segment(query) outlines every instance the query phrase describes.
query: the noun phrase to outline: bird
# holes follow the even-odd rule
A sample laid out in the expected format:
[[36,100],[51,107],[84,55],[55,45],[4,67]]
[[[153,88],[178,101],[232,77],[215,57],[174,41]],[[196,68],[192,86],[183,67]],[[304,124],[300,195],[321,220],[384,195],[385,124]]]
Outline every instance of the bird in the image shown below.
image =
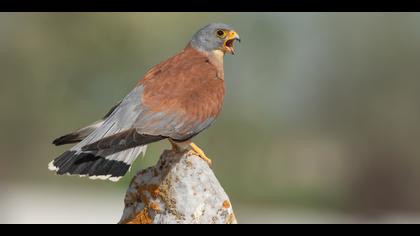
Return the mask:
[[119,102],[109,110],[103,118],[87,126],[55,139],[52,143],[57,146],[68,144],[75,145],[63,153],[48,164],[48,169],[59,175],[76,175],[93,179],[117,181],[123,177],[131,168],[132,163],[140,154],[145,155],[147,145],[156,142],[166,139],[170,142],[174,151],[184,151],[191,152],[211,165],[211,161],[199,146],[192,142],[192,138],[211,126],[221,111],[225,92],[223,59],[225,54],[235,54],[234,42],[240,42],[240,38],[237,32],[229,25],[222,23],[211,23],[198,30],[184,48],[179,52],[149,69],[129,93]]

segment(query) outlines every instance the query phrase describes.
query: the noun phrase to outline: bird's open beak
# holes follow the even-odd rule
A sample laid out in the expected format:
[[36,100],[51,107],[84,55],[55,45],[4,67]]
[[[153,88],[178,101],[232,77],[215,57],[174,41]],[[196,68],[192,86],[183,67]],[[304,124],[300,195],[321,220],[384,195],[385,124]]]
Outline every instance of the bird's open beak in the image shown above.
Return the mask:
[[240,42],[240,38],[238,34],[234,31],[230,31],[226,37],[226,39],[224,45],[224,51],[227,52],[232,53],[230,54],[234,55],[234,42],[236,39],[239,43]]

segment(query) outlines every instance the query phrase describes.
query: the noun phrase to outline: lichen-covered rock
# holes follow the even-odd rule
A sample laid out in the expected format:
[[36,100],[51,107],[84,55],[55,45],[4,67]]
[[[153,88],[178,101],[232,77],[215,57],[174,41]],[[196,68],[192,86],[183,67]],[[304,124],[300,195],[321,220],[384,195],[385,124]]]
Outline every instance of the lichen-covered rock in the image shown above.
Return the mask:
[[226,224],[237,223],[229,198],[219,183],[213,172],[206,162],[197,156],[186,153],[177,153],[172,151],[166,150],[161,156],[157,164],[154,166],[139,172],[133,179],[126,194],[125,201],[125,208],[120,223],[145,224],[171,224],[178,223],[193,224],[197,223],[206,224],[216,223],[217,224]]

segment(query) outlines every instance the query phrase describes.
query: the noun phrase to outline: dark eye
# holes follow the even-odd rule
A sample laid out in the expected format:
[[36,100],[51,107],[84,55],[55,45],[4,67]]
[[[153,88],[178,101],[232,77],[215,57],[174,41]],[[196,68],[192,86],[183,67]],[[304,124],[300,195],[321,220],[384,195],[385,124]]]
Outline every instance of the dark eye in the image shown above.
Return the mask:
[[223,38],[226,36],[226,32],[222,30],[217,30],[216,33],[218,37]]

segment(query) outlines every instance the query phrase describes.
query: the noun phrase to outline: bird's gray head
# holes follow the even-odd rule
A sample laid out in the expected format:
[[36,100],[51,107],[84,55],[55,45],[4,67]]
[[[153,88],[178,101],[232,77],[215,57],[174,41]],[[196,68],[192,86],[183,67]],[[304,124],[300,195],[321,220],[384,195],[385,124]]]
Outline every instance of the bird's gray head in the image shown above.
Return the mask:
[[240,41],[239,35],[235,32],[231,26],[221,23],[213,23],[204,27],[197,32],[193,37],[191,41],[191,46],[199,50],[209,52],[213,51],[218,50],[222,51],[224,53],[228,52],[234,54],[233,42],[236,40]]

